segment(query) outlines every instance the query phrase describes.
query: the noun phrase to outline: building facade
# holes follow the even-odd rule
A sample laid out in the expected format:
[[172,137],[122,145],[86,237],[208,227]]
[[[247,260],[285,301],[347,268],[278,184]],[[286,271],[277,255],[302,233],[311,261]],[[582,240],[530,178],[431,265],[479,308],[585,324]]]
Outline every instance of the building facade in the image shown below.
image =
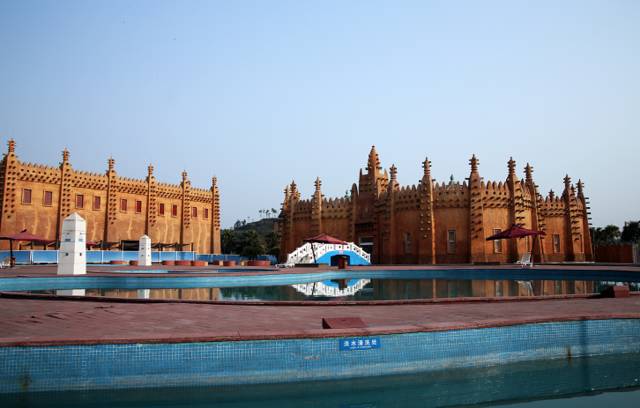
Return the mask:
[[[546,197],[542,196],[533,180],[533,169],[528,163],[524,169],[525,179],[517,179],[516,164],[511,158],[508,163],[508,174],[505,181],[485,182],[479,174],[479,162],[475,155],[470,160],[470,175],[466,182],[436,183],[431,176],[431,164],[428,159],[423,162],[423,176],[418,185],[400,186],[397,181],[397,169],[392,165],[389,172],[382,170],[376,149],[372,146],[365,173],[360,171],[358,185],[354,183],[349,196],[328,199],[323,196],[319,178],[315,183],[315,192],[310,199],[302,201],[295,182],[285,188],[279,223],[281,238],[281,254],[283,258],[301,244],[305,238],[321,233],[325,233],[359,245],[372,254],[372,262],[380,264],[407,264],[515,262],[526,252],[531,252],[535,262],[593,261],[592,245],[589,230],[589,212],[581,180],[574,186],[567,175],[564,179],[564,190],[558,197],[551,190]],[[486,241],[487,237],[508,228],[514,224],[546,232],[544,237],[501,241]]]
[[12,234],[26,229],[30,233],[54,241],[59,241],[62,220],[75,211],[87,221],[87,240],[105,249],[121,247],[124,241],[136,241],[144,234],[150,236],[155,247],[182,250],[193,250],[203,253],[220,253],[220,220],[219,193],[216,177],[212,178],[212,186],[208,189],[193,188],[185,171],[180,184],[169,184],[158,182],[153,175],[154,167],[149,165],[146,179],[131,179],[118,176],[113,158],[108,159],[108,167],[104,175],[74,170],[69,160],[69,153],[65,148],[59,168],[22,162],[15,155],[15,141],[9,140],[7,152],[0,163],[0,234]]

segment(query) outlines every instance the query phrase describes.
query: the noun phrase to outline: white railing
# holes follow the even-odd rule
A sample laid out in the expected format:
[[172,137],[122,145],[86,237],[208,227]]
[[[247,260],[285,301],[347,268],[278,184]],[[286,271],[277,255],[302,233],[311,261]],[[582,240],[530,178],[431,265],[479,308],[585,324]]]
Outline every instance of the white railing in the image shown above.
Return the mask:
[[301,263],[314,263],[314,253],[316,261],[328,252],[338,251],[352,251],[370,263],[370,254],[351,242],[346,244],[316,244],[306,243],[295,250],[288,255],[286,265],[293,265]]

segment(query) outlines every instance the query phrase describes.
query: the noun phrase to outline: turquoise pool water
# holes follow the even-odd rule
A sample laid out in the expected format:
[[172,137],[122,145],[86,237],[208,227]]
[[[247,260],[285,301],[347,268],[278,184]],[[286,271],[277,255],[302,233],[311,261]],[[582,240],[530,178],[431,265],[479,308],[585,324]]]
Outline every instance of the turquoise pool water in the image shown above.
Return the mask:
[[121,276],[96,275],[75,277],[33,278],[0,278],[0,291],[26,291],[64,295],[84,295],[129,298],[142,298],[201,300],[237,300],[260,301],[295,300],[389,300],[476,297],[532,296],[599,293],[605,285],[620,283],[628,284],[633,292],[640,290],[640,273],[612,271],[568,270],[530,270],[526,269],[504,270],[473,269],[463,270],[404,270],[318,271],[290,274],[279,274],[208,276],[166,276],[166,269],[147,271],[147,276],[133,276],[124,270]]
[[[358,301],[381,300],[430,299],[470,297],[521,297],[546,295],[591,294],[599,293],[608,283],[600,281],[553,281],[533,280],[529,281],[477,280],[400,280],[394,279],[376,280],[344,279],[271,286],[227,287],[204,286],[200,287],[186,287],[146,288],[134,289],[118,287],[96,288],[76,288],[64,290],[35,290],[30,293],[85,296],[93,296],[140,299],[208,300],[213,301],[293,301],[316,300],[353,300]],[[630,282],[631,290],[640,291],[640,286],[636,283]]]
[[473,406],[497,405],[519,407],[640,407],[640,355],[636,354],[617,355],[509,364],[479,369],[461,369],[411,375],[382,377],[345,381],[328,381],[294,384],[129,390],[81,392],[5,394],[0,396],[0,407],[74,407],[78,406],[97,407],[215,407],[242,408],[253,407],[274,408],[278,407],[359,408]]

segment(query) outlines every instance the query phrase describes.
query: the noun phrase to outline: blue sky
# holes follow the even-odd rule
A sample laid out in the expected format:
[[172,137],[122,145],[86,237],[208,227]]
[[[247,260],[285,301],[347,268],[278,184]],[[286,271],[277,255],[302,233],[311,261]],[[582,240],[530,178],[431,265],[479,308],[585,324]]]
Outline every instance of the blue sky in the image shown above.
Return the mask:
[[154,163],[159,180],[177,183],[184,168],[195,186],[209,187],[212,174],[218,176],[221,191],[223,227],[245,217],[259,218],[258,209],[280,207],[283,187],[294,177],[305,198],[313,192],[313,180],[320,175],[325,196],[342,196],[356,179],[372,144],[376,144],[383,166],[397,165],[400,184],[414,184],[421,176],[421,163],[428,154],[433,164],[433,176],[441,181],[468,177],[470,154],[477,154],[484,180],[504,180],[510,155],[517,161],[519,174],[527,161],[534,166],[534,178],[543,192],[561,192],[563,175],[584,179],[596,226],[640,218],[637,159],[640,149],[640,2],[634,1],[217,1],[84,1],[0,1],[0,141],[14,137],[21,160],[57,165],[62,148],[69,147],[74,168],[103,172],[110,154],[120,175],[144,178],[147,164]]

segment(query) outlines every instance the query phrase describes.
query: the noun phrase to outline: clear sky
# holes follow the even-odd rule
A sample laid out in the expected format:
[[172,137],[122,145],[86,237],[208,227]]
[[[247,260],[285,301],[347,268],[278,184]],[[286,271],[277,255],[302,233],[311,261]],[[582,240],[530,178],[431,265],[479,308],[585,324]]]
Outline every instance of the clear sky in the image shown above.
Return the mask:
[[372,144],[376,144],[383,166],[397,165],[400,184],[415,184],[422,174],[421,163],[428,154],[433,164],[433,176],[440,181],[467,178],[471,153],[478,155],[484,180],[505,180],[509,156],[514,156],[520,175],[527,160],[534,166],[534,178],[543,193],[562,190],[563,175],[584,179],[596,226],[640,218],[640,189],[638,185],[640,142],[640,1],[633,1],[266,1],[0,1],[0,141],[15,138],[20,160],[58,165],[63,147],[69,147],[74,168],[104,172],[109,154],[114,156],[119,175],[144,178],[147,164],[154,163],[159,180],[177,183],[184,168],[195,186],[209,188],[211,175],[219,176],[223,227],[245,217],[259,218],[258,209],[280,207],[285,185],[295,178],[304,198],[312,194],[314,177],[321,176],[326,196],[340,196],[355,182]]

